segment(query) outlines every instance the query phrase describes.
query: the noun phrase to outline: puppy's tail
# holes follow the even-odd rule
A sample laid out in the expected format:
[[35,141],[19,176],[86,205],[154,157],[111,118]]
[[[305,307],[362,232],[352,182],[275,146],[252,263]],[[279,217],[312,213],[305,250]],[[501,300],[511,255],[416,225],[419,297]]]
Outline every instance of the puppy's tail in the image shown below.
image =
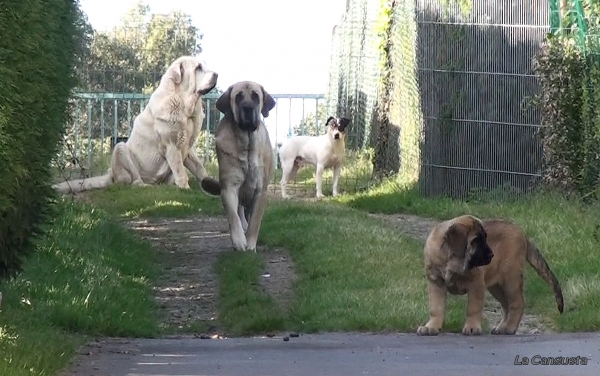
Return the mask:
[[202,189],[209,193],[209,194],[217,196],[220,195],[221,191],[221,187],[219,181],[213,178],[209,177],[206,177],[202,179],[201,184]]
[[60,193],[64,194],[71,193],[77,193],[89,190],[95,189],[99,189],[107,187],[113,183],[112,179],[111,174],[105,174],[105,175],[82,179],[79,179],[61,182],[61,183],[51,186]]
[[532,242],[528,240],[527,256],[527,260],[529,263],[544,280],[553,288],[558,310],[562,314],[564,306],[562,290],[557,279],[537,247]]

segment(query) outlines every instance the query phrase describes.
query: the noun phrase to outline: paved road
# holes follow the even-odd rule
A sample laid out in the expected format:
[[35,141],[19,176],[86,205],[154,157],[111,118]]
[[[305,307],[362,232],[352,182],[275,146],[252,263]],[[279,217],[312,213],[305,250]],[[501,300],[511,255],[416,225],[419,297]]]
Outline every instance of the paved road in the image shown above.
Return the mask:
[[[434,375],[439,376],[464,375],[600,375],[600,333],[582,333],[578,334],[556,335],[551,334],[537,335],[464,337],[460,335],[443,334],[435,338],[420,337],[410,334],[377,335],[361,334],[334,334],[302,335],[285,342],[282,337],[268,338],[199,339],[191,338],[145,340],[109,340],[97,342],[85,348],[74,364],[64,375],[87,376],[139,376],[244,375],[330,375],[334,376],[365,375]],[[578,357],[579,365],[532,365],[541,361],[539,357]],[[529,358],[529,365],[515,365],[515,361],[522,362],[524,357]],[[581,358],[587,358],[587,365],[581,365]]]

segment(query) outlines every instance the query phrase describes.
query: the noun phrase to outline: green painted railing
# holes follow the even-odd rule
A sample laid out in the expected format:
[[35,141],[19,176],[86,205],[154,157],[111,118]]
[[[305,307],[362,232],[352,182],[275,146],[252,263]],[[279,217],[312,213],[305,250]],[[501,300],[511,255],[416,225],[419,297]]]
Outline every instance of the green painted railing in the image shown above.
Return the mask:
[[[57,160],[57,167],[79,171],[85,170],[87,175],[94,175],[104,172],[109,166],[111,150],[115,143],[126,138],[130,135],[135,117],[139,114],[150,98],[150,94],[136,93],[88,93],[80,92],[73,95],[71,103],[71,121],[67,124],[64,143]],[[323,133],[324,129],[314,125],[314,114],[319,113],[318,120],[323,123],[326,115],[320,112],[319,106],[324,104],[324,94],[273,94],[278,104],[266,121],[273,143],[292,134],[293,127],[297,127],[297,133],[306,134]],[[212,92],[204,96],[205,111],[206,115],[203,126],[204,132],[200,135],[198,152],[207,160],[214,159],[213,142],[213,134],[222,116],[215,106],[219,93]]]

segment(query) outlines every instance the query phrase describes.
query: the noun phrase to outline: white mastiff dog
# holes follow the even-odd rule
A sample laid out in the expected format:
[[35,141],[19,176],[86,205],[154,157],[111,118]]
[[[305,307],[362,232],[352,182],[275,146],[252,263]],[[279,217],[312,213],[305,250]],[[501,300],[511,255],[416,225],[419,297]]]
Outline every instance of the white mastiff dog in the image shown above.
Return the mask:
[[174,184],[183,189],[189,189],[186,167],[200,182],[207,174],[202,162],[195,153],[197,139],[205,116],[202,96],[210,91],[217,83],[218,73],[207,70],[203,61],[193,56],[182,56],[175,60],[168,68],[143,111],[135,118],[131,134],[127,141],[118,143],[114,148],[111,160],[111,167],[105,175],[63,182],[52,186],[61,193],[75,193],[93,189],[100,189],[116,183],[144,186],[150,184]]

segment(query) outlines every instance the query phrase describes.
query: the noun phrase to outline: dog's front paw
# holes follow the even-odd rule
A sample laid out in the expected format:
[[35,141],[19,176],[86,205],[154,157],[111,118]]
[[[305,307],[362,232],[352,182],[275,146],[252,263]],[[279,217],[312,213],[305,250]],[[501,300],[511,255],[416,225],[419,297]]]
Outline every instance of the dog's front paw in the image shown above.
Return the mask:
[[516,332],[516,330],[508,330],[506,326],[502,325],[498,325],[491,330],[491,334],[498,335],[514,335]]
[[140,179],[136,179],[138,180],[133,181],[132,185],[134,186],[141,187],[145,187],[149,185],[145,183]]
[[419,326],[418,330],[417,331],[417,335],[422,336],[436,336],[440,333],[440,328],[429,327],[427,325],[423,326]]
[[465,324],[462,330],[462,334],[465,335],[481,335],[482,332],[481,325],[473,324]]
[[243,236],[238,239],[232,239],[233,247],[234,250],[239,251],[246,251],[247,249],[247,242],[245,236]]
[[317,193],[316,196],[317,199],[320,199],[324,197],[325,196],[321,193]]

